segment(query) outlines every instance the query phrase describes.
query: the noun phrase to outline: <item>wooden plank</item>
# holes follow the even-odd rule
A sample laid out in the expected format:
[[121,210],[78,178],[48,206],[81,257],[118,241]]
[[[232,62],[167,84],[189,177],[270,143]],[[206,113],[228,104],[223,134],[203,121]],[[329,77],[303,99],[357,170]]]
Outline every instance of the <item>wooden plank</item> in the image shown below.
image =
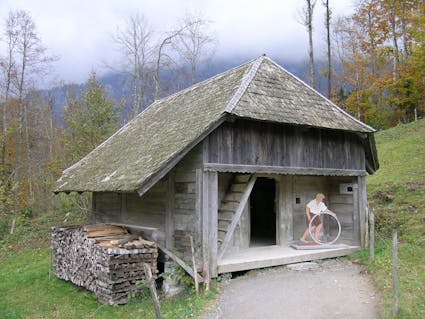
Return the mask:
[[162,319],[163,317],[160,307],[160,304],[158,294],[156,288],[155,280],[153,279],[152,272],[150,266],[146,263],[144,263],[144,270],[147,282],[148,282],[151,295],[154,302],[154,306],[157,319]]
[[[196,274],[197,274],[196,260],[195,256],[195,252],[193,238],[192,236],[189,236],[191,249],[192,264],[193,268],[193,273]],[[194,276],[195,290],[197,295],[199,295],[199,286],[197,276]]]
[[201,234],[202,242],[203,276],[205,279],[205,283],[204,281],[205,288],[209,290],[210,280],[209,252],[208,241],[209,237],[208,220],[208,188],[207,186],[208,174],[200,169],[196,169],[197,188],[198,192],[197,199],[197,204],[200,209],[201,218],[200,219],[201,223],[202,235]]
[[253,175],[247,185],[243,194],[239,205],[237,210],[236,211],[231,224],[230,225],[227,231],[226,235],[220,248],[220,250],[218,256],[218,260],[220,260],[223,256],[232,238],[233,234],[240,219],[244,210],[246,204],[248,200],[255,183],[256,179],[256,175]]
[[174,240],[173,236],[174,226],[174,214],[175,204],[174,181],[174,172],[172,171],[168,174],[167,183],[166,205],[165,226],[165,244],[168,249],[172,249],[174,246]]
[[224,123],[209,136],[210,142],[209,148],[210,152],[209,157],[210,162],[219,163],[253,165],[260,165],[329,168],[350,169],[360,170],[364,169],[364,149],[354,133],[314,128],[300,127],[271,123],[263,123],[246,120],[237,120],[233,123]]
[[346,248],[329,249],[321,250],[298,250],[288,247],[275,246],[273,247],[265,247],[251,248],[235,254],[219,261],[218,268],[218,273],[225,273],[239,271],[276,266],[315,260],[345,256],[361,249],[357,246],[350,246]]
[[92,213],[91,216],[91,220],[92,224],[95,224],[96,222],[97,213],[96,202],[96,196],[97,192],[92,192],[92,194],[91,201],[92,199],[91,206]]
[[365,176],[366,172],[363,170],[339,169],[317,168],[300,167],[280,166],[249,165],[237,164],[228,164],[208,163],[204,163],[204,171],[228,172],[249,173],[255,173],[291,175],[314,175],[345,176]]
[[365,235],[366,237],[366,229],[368,222],[367,224],[366,215],[366,204],[367,200],[366,185],[365,177],[363,176],[359,176],[358,179],[359,194],[358,198],[359,204],[359,221],[360,235],[360,239],[361,247],[365,249],[366,240]]
[[[189,274],[193,279],[195,276],[195,275],[192,269],[181,259],[173,253],[158,243],[157,244],[158,248],[165,254],[169,257],[181,267],[185,270],[187,274]],[[198,282],[202,283],[203,281],[203,277],[198,274],[196,274],[198,278]]]
[[217,231],[218,233],[218,176],[217,172],[211,172],[207,174],[209,175],[208,182],[209,215],[209,235],[208,233],[209,256],[210,274],[213,279],[218,276],[217,269],[218,237]]
[[121,193],[121,220],[124,220],[126,218],[127,214],[127,194],[125,193]]
[[280,213],[280,244],[284,244],[293,239],[293,217],[292,200],[293,196],[292,191],[292,176],[286,176],[281,178],[280,187],[281,185],[280,198],[281,198],[280,205],[281,206]]

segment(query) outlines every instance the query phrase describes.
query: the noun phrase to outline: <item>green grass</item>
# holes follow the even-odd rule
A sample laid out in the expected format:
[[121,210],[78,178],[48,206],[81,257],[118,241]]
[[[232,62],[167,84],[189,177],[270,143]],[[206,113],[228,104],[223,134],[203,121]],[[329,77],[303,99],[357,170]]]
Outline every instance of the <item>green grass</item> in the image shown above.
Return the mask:
[[425,119],[412,123],[402,125],[377,133],[376,138],[379,158],[381,166],[377,173],[368,177],[368,190],[370,206],[375,212],[377,233],[376,238],[376,261],[373,265],[369,264],[367,251],[360,252],[356,257],[361,259],[371,270],[383,294],[383,318],[392,318],[392,280],[391,273],[392,269],[391,234],[393,229],[397,229],[400,242],[399,247],[400,318],[425,318]]
[[[48,278],[50,254],[49,249],[50,227],[54,225],[85,224],[89,218],[78,210],[71,210],[65,209],[63,213],[58,212],[45,214],[35,218],[19,218],[14,235],[7,235],[0,239],[0,319],[13,319],[17,318],[34,319],[42,319],[58,318],[62,319],[121,318],[156,318],[152,300],[147,289],[140,297],[135,298],[126,305],[117,307],[107,306],[100,304],[91,292],[64,281],[56,278],[53,271],[50,280]],[[217,288],[214,283],[210,292],[196,296],[193,289],[189,288],[177,297],[172,299],[166,299],[160,295],[161,308],[165,318],[173,319],[178,318],[200,318],[204,309],[214,302],[217,294]]]
[[[100,318],[105,319],[114,318],[156,318],[152,301],[148,293],[136,298],[126,305],[117,307],[105,306],[97,302],[93,294],[70,283],[58,279],[52,274],[51,280],[48,279],[49,263],[49,251],[46,247],[19,252],[0,261],[0,318],[10,319],[17,318]],[[161,299],[161,307],[165,318],[199,318],[204,308],[215,300],[216,291],[215,287],[211,292],[196,296],[193,289],[189,289],[177,298],[171,299]]]

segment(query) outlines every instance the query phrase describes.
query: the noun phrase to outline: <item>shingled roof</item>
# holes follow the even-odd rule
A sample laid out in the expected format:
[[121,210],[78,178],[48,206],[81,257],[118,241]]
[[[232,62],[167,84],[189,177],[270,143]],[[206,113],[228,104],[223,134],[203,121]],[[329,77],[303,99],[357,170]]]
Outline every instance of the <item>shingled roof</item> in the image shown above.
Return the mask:
[[55,188],[55,192],[84,191],[100,192],[105,191],[133,191],[138,190],[176,158],[186,154],[192,147],[221,123],[225,117],[230,115],[242,118],[363,133],[373,133],[374,129],[352,117],[300,80],[282,68],[266,56],[262,56],[254,60],[206,80],[177,93],[157,101],[124,126],[80,161],[64,171]]

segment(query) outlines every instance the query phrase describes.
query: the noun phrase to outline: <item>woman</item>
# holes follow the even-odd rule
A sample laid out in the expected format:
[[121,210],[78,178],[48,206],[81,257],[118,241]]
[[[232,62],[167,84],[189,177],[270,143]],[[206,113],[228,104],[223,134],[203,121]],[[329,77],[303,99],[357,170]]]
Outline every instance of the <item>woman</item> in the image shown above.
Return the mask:
[[[322,193],[318,193],[315,198],[309,202],[306,206],[306,214],[307,228],[304,233],[300,240],[303,243],[310,243],[306,239],[309,234],[309,227],[311,219],[316,215],[327,210],[327,206],[322,202],[325,197]],[[320,218],[315,218],[313,222],[313,226],[315,227],[314,237],[318,242],[319,238],[319,234],[323,226]]]

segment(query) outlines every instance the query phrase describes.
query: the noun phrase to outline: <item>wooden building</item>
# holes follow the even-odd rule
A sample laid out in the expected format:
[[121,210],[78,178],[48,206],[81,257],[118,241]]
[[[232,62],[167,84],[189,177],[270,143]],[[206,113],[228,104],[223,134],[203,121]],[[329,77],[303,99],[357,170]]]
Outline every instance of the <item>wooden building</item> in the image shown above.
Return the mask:
[[[365,245],[367,233],[367,201],[365,175],[377,171],[378,163],[373,134],[374,129],[355,119],[267,57],[261,57],[155,102],[80,161],[64,171],[56,186],[55,192],[93,192],[93,219],[99,223],[120,223],[144,227],[162,245],[173,251],[180,251],[183,255],[188,253],[187,235],[191,234],[195,239],[200,265],[214,277],[220,273],[344,255]],[[336,213],[342,225],[342,235],[339,242],[347,244],[345,248],[325,250],[299,251],[289,248],[289,244],[300,237],[305,228],[305,205],[318,191],[326,194],[327,206]]]

